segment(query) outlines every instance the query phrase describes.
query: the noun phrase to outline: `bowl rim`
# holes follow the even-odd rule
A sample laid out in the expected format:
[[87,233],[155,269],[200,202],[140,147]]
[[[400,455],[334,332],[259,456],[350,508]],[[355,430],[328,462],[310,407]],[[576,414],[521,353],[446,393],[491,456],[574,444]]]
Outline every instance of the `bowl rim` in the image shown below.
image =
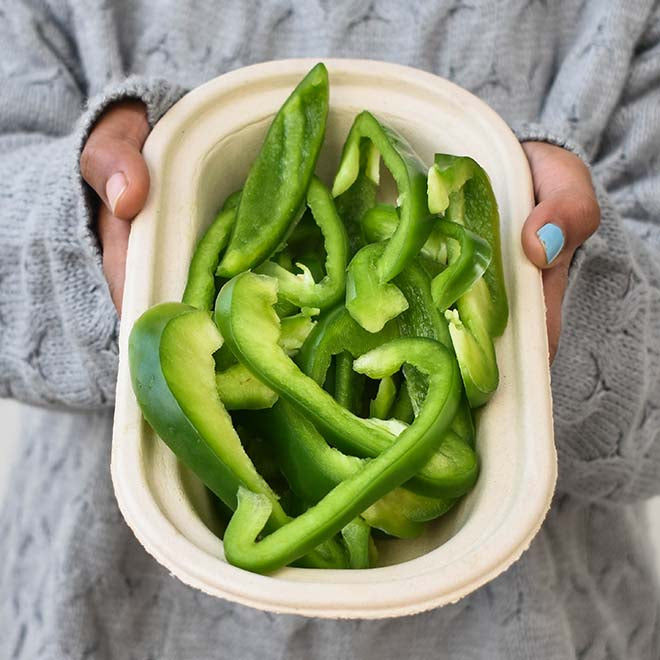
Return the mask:
[[[477,560],[471,568],[482,566],[478,574],[467,572],[464,579],[445,592],[428,585],[417,593],[379,604],[374,597],[383,595],[383,589],[374,589],[370,605],[365,607],[368,579],[338,583],[336,574],[348,571],[321,571],[313,569],[286,569],[271,576],[254,575],[223,562],[222,580],[211,585],[207,579],[212,566],[206,553],[196,547],[167,520],[154,501],[145,514],[146,500],[150,495],[142,464],[141,448],[130,445],[128,435],[139,432],[134,412],[137,407],[130,384],[127,360],[129,320],[125,315],[120,328],[120,355],[112,449],[111,469],[116,498],[124,519],[147,551],[182,581],[209,594],[260,609],[329,618],[377,618],[408,615],[457,601],[503,572],[525,551],[540,528],[551,503],[556,479],[556,454],[552,437],[552,406],[547,362],[534,400],[538,407],[535,414],[546,436],[545,453],[536,457],[545,469],[539,471],[544,481],[534,481],[538,496],[511,534],[513,541],[487,562]],[[482,100],[452,82],[422,70],[378,60],[330,58],[295,58],[259,63],[226,73],[195,88],[179,100],[157,123],[144,146],[145,158],[162,170],[166,169],[165,157],[170,144],[180,138],[179,126],[209,103],[209,99],[235,90],[244,90],[278,76],[303,75],[316,61],[323,61],[333,78],[369,75],[385,82],[393,80],[432,94],[447,94],[458,100],[474,120],[489,125],[494,132],[494,137],[525,173],[525,180],[519,182],[520,198],[526,198],[530,209],[533,202],[533,189],[527,161],[517,140],[503,119]],[[137,231],[131,231],[123,310],[133,310],[137,283],[134,273],[137,261],[141,261],[140,269],[150,268],[156,255],[138,255],[133,248]],[[545,315],[540,277],[539,273],[529,281],[530,300],[536,301],[530,323],[535,328],[543,326],[541,349],[546,357]],[[285,603],[273,582],[324,589],[328,598],[307,600],[300,589]],[[310,571],[322,573],[314,583],[286,580],[285,575],[291,571]],[[145,208],[134,221],[134,228],[155,212],[157,202],[151,192]],[[409,577],[389,571],[388,585],[397,580],[408,581]],[[389,567],[349,572],[353,577],[366,572],[371,574],[393,568]],[[429,584],[436,568],[418,572]]]

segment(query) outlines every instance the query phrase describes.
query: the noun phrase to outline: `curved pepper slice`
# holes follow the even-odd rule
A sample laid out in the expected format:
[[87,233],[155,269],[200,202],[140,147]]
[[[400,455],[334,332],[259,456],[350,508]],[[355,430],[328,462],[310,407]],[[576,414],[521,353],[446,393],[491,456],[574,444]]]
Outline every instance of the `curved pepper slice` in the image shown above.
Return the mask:
[[351,569],[367,569],[376,562],[378,553],[376,547],[371,538],[371,528],[362,518],[358,517],[353,520],[341,530],[341,535],[347,548],[349,559],[349,565]]
[[475,284],[472,289],[457,301],[455,310],[446,310],[445,316],[449,322],[449,330],[461,373],[467,397],[471,407],[475,408],[485,404],[496,390],[499,382],[499,373],[493,341],[483,316],[483,307],[487,304],[489,293],[483,278]]
[[[437,340],[448,348],[452,348],[453,344],[447,321],[433,303],[431,291],[431,280],[423,268],[416,262],[412,262],[396,279],[397,284],[409,300],[409,308],[396,321],[401,336],[419,336]],[[464,395],[456,417],[451,424],[451,431],[471,447],[474,443],[475,431],[470,409]],[[409,365],[404,365],[407,389],[413,410],[416,414],[421,406],[426,393],[427,384],[423,375]]]
[[278,264],[268,260],[255,271],[273,277],[279,282],[279,295],[299,307],[309,307],[324,309],[335,304],[343,297],[345,288],[345,275],[348,251],[348,240],[345,228],[337,213],[332,197],[327,189],[318,178],[313,176],[307,193],[307,202],[317,223],[323,234],[326,253],[326,276],[316,283],[308,268],[303,264],[296,264],[303,271],[303,275],[295,275]]
[[425,401],[415,422],[404,430],[396,441],[359,471],[333,488],[322,500],[285,526],[256,541],[270,515],[272,504],[267,496],[255,493],[241,487],[238,494],[238,506],[225,532],[224,541],[225,554],[229,562],[243,568],[262,573],[272,571],[293,561],[335,534],[376,501],[410,478],[417,472],[437,446],[438,439],[451,422],[460,398],[460,376],[453,356],[437,342],[425,339],[396,339],[360,357],[354,366],[356,370],[372,378],[383,378],[397,372],[405,361],[411,362],[429,377],[429,389]]
[[212,311],[216,293],[215,286],[215,275],[222,252],[227,245],[236,214],[234,203],[225,203],[223,208],[203,235],[198,243],[189,266],[188,277],[182,300],[186,304],[202,310]]
[[317,64],[296,87],[275,116],[261,149],[247,177],[237,209],[236,220],[227,249],[218,268],[218,275],[229,278],[262,262],[274,252],[299,214],[313,173],[324,136],[328,109],[329,91],[327,70],[323,64]]
[[238,363],[215,375],[217,391],[226,410],[257,410],[271,408],[278,399],[277,394],[258,380],[244,365]]
[[[432,281],[431,290],[434,303],[443,312],[456,302],[456,300],[470,289],[476,281],[480,279],[490,264],[492,253],[490,246],[483,238],[456,222],[436,218],[433,233],[421,249],[421,254],[432,258],[440,256],[439,238],[444,239],[444,244],[449,239],[456,241],[457,248],[449,251],[449,263]],[[387,239],[396,226],[398,216],[393,206],[380,205],[373,208],[365,214],[363,221],[365,236],[370,242]]]
[[394,322],[388,324],[378,333],[370,333],[360,326],[350,315],[342,305],[323,314],[303,345],[296,359],[303,372],[315,380],[319,385],[323,385],[333,356],[346,352],[355,358],[389,340],[398,337],[399,333]]
[[395,293],[396,287],[388,284],[418,253],[433,228],[427,202],[427,169],[408,142],[394,130],[379,123],[373,115],[365,111],[357,116],[345,143],[339,168],[333,186],[333,195],[337,197],[349,189],[355,182],[360,172],[361,144],[365,138],[369,139],[379,153],[396,182],[398,190],[399,220],[396,230],[383,247],[368,245],[360,249],[349,264],[347,279],[346,307],[357,322],[371,332],[379,331],[386,322],[400,313],[406,300]]
[[[491,336],[499,336],[506,326],[508,317],[508,306],[503,271],[500,241],[500,227],[497,203],[488,175],[472,158],[443,154],[436,154],[434,164],[428,172],[428,204],[432,213],[446,213],[447,219],[463,224],[483,239],[490,245],[492,256],[491,261],[483,276],[487,285],[488,297],[484,299],[482,313],[487,319],[487,330]],[[450,205],[454,196],[457,198],[451,210]]]
[[350,262],[346,280],[346,309],[357,322],[366,330],[373,333],[379,332],[387,322],[396,317],[407,308],[408,304],[405,297],[395,284],[388,282],[383,282],[378,275],[378,264],[382,258],[387,248],[387,242],[368,245],[359,250]]
[[367,211],[376,204],[377,193],[379,182],[380,154],[372,142],[367,138],[361,138],[359,145],[358,174],[350,187],[335,198],[337,210],[347,229],[349,239],[350,255],[353,256],[359,249],[365,245],[362,234],[361,227],[362,218]]
[[[271,409],[256,417],[254,421],[267,439],[273,443],[280,467],[292,490],[306,503],[313,504],[317,502],[339,483],[361,469],[369,459],[363,459],[345,454],[330,446],[307,418],[285,401],[281,400]],[[398,538],[414,538],[422,532],[421,522],[433,519],[446,512],[455,500],[447,498],[438,499],[421,496],[399,487],[361,513],[363,518],[372,526]]]
[[[213,354],[222,344],[221,336],[207,313],[181,303],[164,303],[148,309],[134,324],[129,339],[129,361],[133,388],[145,419],[183,463],[188,467],[232,510],[237,506],[236,493],[241,486],[263,495],[271,504],[266,528],[275,529],[290,521],[267,482],[259,474],[243,448],[229,416],[219,398],[215,382]],[[303,562],[309,566],[342,567],[345,563],[344,553],[336,542],[329,541],[324,547],[312,552]]]
[[[456,309],[446,311],[445,315],[450,324],[449,328],[470,406],[476,408],[486,403],[498,386],[499,374],[493,342],[493,337],[501,333],[507,321],[508,313],[504,284],[501,274],[501,258],[499,258],[499,270],[492,271],[491,267],[499,255],[499,221],[494,196],[485,172],[477,173],[470,160],[457,162],[452,156],[448,161],[453,164],[444,171],[449,176],[454,166],[473,173],[473,178],[467,180],[464,186],[449,195],[445,214],[449,221],[460,225],[467,224],[470,209],[472,224],[488,222],[494,226],[490,233],[498,252],[493,251],[493,261],[482,277],[455,304]],[[489,195],[482,191],[482,197],[468,187],[473,180],[488,189]],[[437,165],[430,171],[437,173],[430,176],[429,181],[440,176]],[[450,261],[455,258],[450,248]],[[457,175],[458,182],[465,174]],[[476,217],[480,211],[485,217]],[[482,226],[481,230],[485,232],[488,228]]]
[[[235,277],[223,287],[216,301],[215,318],[222,335],[234,354],[266,384],[312,419],[319,430],[327,439],[342,450],[365,457],[376,457],[394,444],[395,436],[373,420],[360,419],[340,405],[311,378],[304,374],[278,345],[279,319],[271,306],[277,301],[277,282],[271,278],[247,272]],[[465,443],[453,442],[450,434],[446,434],[440,446],[407,487],[418,493],[433,496],[448,496],[456,487],[456,481],[463,483],[473,484],[477,473],[477,463],[475,454]],[[457,393],[460,399],[460,382]]]
[[[399,217],[395,207],[389,204],[372,205],[363,215],[361,222],[361,232],[366,243],[374,243],[388,240],[394,233],[399,221]],[[447,251],[446,242],[434,226],[426,241],[420,250],[419,255],[427,257],[441,265],[445,265],[447,261]]]

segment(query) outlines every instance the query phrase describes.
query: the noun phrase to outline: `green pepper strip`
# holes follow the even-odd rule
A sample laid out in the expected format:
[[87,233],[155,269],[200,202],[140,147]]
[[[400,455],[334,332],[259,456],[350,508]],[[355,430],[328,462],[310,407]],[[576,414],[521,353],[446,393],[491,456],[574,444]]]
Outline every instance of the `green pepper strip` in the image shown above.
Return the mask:
[[[306,503],[315,504],[335,486],[358,471],[370,460],[344,454],[329,445],[308,419],[284,400],[280,400],[277,405],[253,418],[261,433],[273,443],[279,465],[292,490]],[[398,538],[415,538],[424,530],[420,522],[434,518],[433,512],[444,513],[454,500],[446,498],[439,499],[420,496],[400,487],[395,489],[362,512],[362,517],[372,526]]]
[[[272,503],[268,497],[241,487],[238,493],[238,506],[225,532],[224,541],[225,554],[229,562],[242,568],[262,573],[272,571],[296,559],[338,532],[369,506],[414,475],[437,447],[438,440],[453,418],[460,398],[460,375],[453,356],[437,342],[424,339],[396,339],[362,356],[354,364],[355,370],[372,378],[383,378],[397,372],[405,361],[412,363],[429,377],[429,389],[423,406],[414,423],[403,431],[396,441],[356,473],[336,486],[318,503],[283,527],[256,541],[271,513]],[[233,280],[241,290],[240,279],[244,275]]]
[[[216,388],[212,353],[222,344],[222,338],[207,313],[181,303],[164,303],[148,309],[134,324],[129,339],[129,362],[134,392],[145,419],[183,463],[189,468],[232,510],[237,506],[236,493],[240,486],[262,494],[271,503],[267,527],[272,530],[287,524],[289,518],[278,503],[276,496],[256,470],[243,448],[229,416],[219,398]],[[305,566],[341,568],[346,563],[343,551],[335,541],[329,541],[325,546],[310,553],[303,561]]]
[[432,223],[427,204],[427,173],[424,165],[407,141],[394,130],[379,123],[373,115],[365,111],[356,118],[345,143],[340,164],[333,187],[333,195],[337,197],[348,190],[355,182],[361,171],[361,142],[367,137],[378,151],[397,184],[400,219],[392,236],[384,245],[368,245],[359,250],[349,265],[347,278],[346,307],[358,323],[371,332],[377,332],[388,321],[405,309],[405,299],[401,294],[397,295],[396,287],[388,284],[418,253],[432,229]]
[[[431,291],[431,280],[420,263],[414,262],[396,279],[397,284],[409,301],[409,308],[395,320],[401,336],[424,337],[437,340],[449,349],[453,344],[447,321],[433,303]],[[418,413],[426,394],[427,384],[423,375],[409,365],[404,365],[404,371],[408,393],[414,413]],[[451,427],[452,432],[471,447],[474,443],[475,432],[470,410],[464,395],[456,417],[453,421]],[[474,478],[476,479],[477,462],[475,454],[474,467]],[[301,354],[306,349],[304,344]],[[311,341],[313,333],[309,333]]]
[[236,214],[235,208],[226,202],[224,207],[199,241],[192,258],[188,273],[188,278],[182,301],[187,304],[202,310],[211,311],[216,294],[215,287],[215,276],[221,253],[227,245]]
[[490,295],[483,279],[475,284],[472,289],[457,301],[455,310],[446,310],[445,316],[449,322],[449,330],[461,373],[467,397],[471,407],[476,408],[486,403],[498,387],[499,381],[499,372],[492,338],[487,329],[482,313]]
[[226,410],[255,410],[271,408],[278,399],[278,395],[256,378],[244,365],[238,363],[215,375],[217,391]]
[[346,408],[352,412],[357,413],[359,404],[357,400],[358,389],[356,386],[356,380],[358,376],[353,370],[353,358],[348,351],[343,351],[336,356],[335,361],[335,369],[334,398],[342,407]]
[[[373,420],[360,419],[341,406],[311,378],[304,374],[278,345],[279,320],[271,306],[277,301],[277,281],[247,271],[235,277],[223,287],[216,301],[215,318],[222,335],[234,354],[262,381],[312,419],[322,434],[342,450],[366,457],[375,457],[385,451],[395,441],[395,436]],[[407,487],[418,493],[433,496],[451,495],[456,487],[456,480],[460,481],[462,493],[465,482],[472,485],[476,476],[476,463],[472,450],[458,439],[454,443],[449,432],[441,445]]]
[[435,161],[428,174],[428,204],[432,213],[444,213],[449,210],[452,195],[461,191],[464,196],[460,217],[446,217],[462,224],[489,243],[492,255],[491,261],[483,276],[487,286],[488,296],[484,297],[482,315],[487,318],[486,329],[491,336],[499,336],[506,326],[508,317],[508,306],[503,271],[500,241],[499,213],[495,196],[487,173],[472,158],[441,154],[435,154]]
[[[303,345],[296,359],[303,372],[315,380],[319,385],[323,385],[333,356],[346,352],[355,358],[375,348],[388,340],[398,337],[399,333],[394,322],[388,324],[377,334],[370,333],[362,328],[350,315],[343,306],[339,306],[323,314]],[[449,334],[446,345],[450,345]]]
[[[450,323],[449,328],[454,348],[461,371],[466,393],[471,407],[475,408],[485,404],[497,388],[499,381],[499,374],[493,342],[493,337],[502,317],[502,311],[495,303],[486,279],[487,270],[483,278],[478,280],[469,290],[456,301],[454,309],[445,311],[445,317]],[[461,188],[449,196],[449,204],[446,211],[446,218],[459,226],[466,222],[469,195]],[[504,298],[504,324],[508,312]],[[456,259],[450,245],[450,261]]]
[[[353,320],[344,308],[339,307],[325,314],[312,331],[297,357],[297,361],[303,372],[320,385],[324,382],[333,356],[347,353],[356,358],[395,336],[425,337],[439,341],[451,351],[452,343],[445,319],[434,306],[431,298],[429,277],[415,261],[395,279],[410,301],[410,308],[376,335],[368,333]],[[432,497],[459,497],[473,486],[478,475],[478,458],[473,449],[474,429],[465,396],[459,410],[432,460],[436,478],[430,483],[421,475],[422,483],[406,484],[413,492]],[[402,385],[406,390],[409,405],[418,413],[426,395],[428,383],[423,374],[407,363],[403,368],[406,379]],[[351,454],[356,449],[343,438],[333,436],[332,432],[327,435]],[[301,400],[297,408],[306,409]],[[374,455],[362,451],[362,455]]]
[[335,198],[336,208],[346,227],[349,239],[349,246],[351,258],[365,243],[362,235],[361,226],[362,218],[369,209],[375,205],[379,181],[380,154],[369,138],[361,138],[359,148],[359,167],[357,177],[349,188]]
[[[338,307],[324,314],[309,335],[296,359],[303,372],[312,378],[320,385],[324,383],[333,355],[339,355],[345,352],[356,358],[395,336],[425,337],[436,340],[452,350],[452,342],[447,321],[433,303],[431,292],[431,279],[418,262],[414,260],[396,279],[397,285],[409,302],[409,308],[377,334],[371,334],[356,323],[343,307]],[[423,376],[408,364],[403,369],[406,378],[400,389],[406,393],[399,395],[401,409],[393,412],[393,416],[405,422],[410,421],[413,412],[419,411],[426,393],[427,383]],[[458,414],[451,427],[452,432],[471,446],[474,442],[475,433],[470,410],[464,397]],[[458,494],[461,473],[471,487],[477,475],[478,463],[475,454],[466,455],[463,450],[461,454],[468,461],[463,465],[455,465],[457,471],[454,494]]]
[[229,278],[262,262],[274,252],[299,214],[312,176],[324,137],[328,107],[329,91],[327,70],[323,64],[317,64],[305,77],[287,99],[274,118],[261,149],[248,174],[237,210],[236,220],[227,249],[219,266],[218,275]]
[[380,331],[386,323],[397,316],[406,309],[408,304],[405,297],[397,287],[392,282],[382,282],[378,275],[378,264],[386,250],[387,242],[368,245],[358,251],[349,264],[346,280],[346,309],[357,322],[369,332],[376,333]]
[[[394,234],[399,221],[399,217],[395,207],[389,204],[378,204],[370,207],[363,215],[361,221],[361,230],[364,243],[372,243],[386,241]],[[436,262],[441,266],[445,265],[447,261],[447,250],[446,241],[435,225],[426,241],[420,250],[419,254]]]
[[397,391],[393,380],[390,376],[380,381],[375,398],[370,401],[370,417],[382,419],[387,419],[396,397]]
[[348,249],[348,241],[345,227],[337,214],[332,197],[326,187],[316,177],[312,178],[307,194],[307,202],[317,223],[323,234],[326,253],[326,275],[317,284],[306,265],[300,263],[296,265],[303,271],[302,275],[295,275],[273,261],[267,261],[255,271],[276,278],[279,284],[279,295],[299,307],[312,307],[324,309],[335,304],[343,297],[345,289],[345,277]]
[[375,546],[372,542],[370,526],[361,518],[357,517],[341,530],[341,534],[347,548],[349,559],[349,565],[351,569],[368,569],[375,561],[378,555],[372,556]]
[[[449,265],[433,278],[431,288],[433,300],[442,313],[451,306],[481,278],[491,262],[491,249],[489,244],[478,235],[455,222],[439,219],[435,223],[434,231],[422,248],[420,253],[426,256],[438,255],[438,236],[455,240],[459,249],[450,251]],[[363,227],[367,240],[371,241],[388,239],[388,232],[395,230],[398,216],[393,206],[380,205],[368,211],[363,220]]]

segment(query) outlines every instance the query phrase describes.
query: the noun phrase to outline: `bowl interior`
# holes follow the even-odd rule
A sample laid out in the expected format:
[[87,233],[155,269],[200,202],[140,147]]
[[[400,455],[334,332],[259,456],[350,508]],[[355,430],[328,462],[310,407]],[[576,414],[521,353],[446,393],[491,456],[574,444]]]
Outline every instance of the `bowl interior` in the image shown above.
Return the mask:
[[[345,138],[356,113],[366,108],[404,135],[426,163],[432,164],[434,153],[442,151],[474,157],[489,173],[500,209],[502,245],[511,321],[497,345],[501,387],[479,415],[477,444],[482,470],[476,487],[449,513],[430,525],[418,540],[379,540],[380,568],[358,571],[331,571],[285,568],[270,576],[255,576],[225,563],[219,534],[223,530],[203,486],[187,471],[142,420],[130,386],[126,356],[127,337],[134,320],[151,304],[181,298],[194,245],[226,197],[241,186],[275,112],[313,62],[295,60],[259,65],[218,78],[183,98],[157,125],[143,151],[153,177],[150,196],[144,211],[134,222],[130,241],[120,343],[120,368],[113,445],[113,477],[117,497],[124,516],[148,551],[186,582],[215,595],[265,609],[321,616],[387,616],[407,614],[455,600],[501,572],[525,549],[542,522],[553,492],[556,464],[552,434],[550,395],[542,293],[539,275],[522,254],[518,235],[532,202],[531,178],[523,152],[506,125],[484,103],[448,82],[422,72],[383,63],[341,60],[327,61],[331,83],[331,110],[317,174],[331,185]],[[394,200],[394,185],[381,165],[384,198]]]
[[[275,113],[271,113],[227,135],[216,144],[209,144],[206,153],[200,153],[196,192],[197,206],[191,224],[199,237],[212,221],[227,196],[242,186],[257,155]],[[393,565],[420,556],[441,545],[461,528],[471,508],[471,498],[469,494],[447,514],[427,525],[423,535],[413,540],[402,540],[376,535],[376,541],[379,552],[378,566]],[[329,114],[326,134],[316,173],[330,188],[337,169],[343,145],[357,112],[353,109],[334,107]],[[452,144],[447,134],[441,131],[436,135],[429,135],[428,128],[410,126],[410,121],[394,116],[381,118],[408,138],[425,163],[431,164],[436,152],[465,153],[464,142]],[[174,478],[180,481],[183,495],[190,503],[188,514],[197,518],[197,522],[216,532],[222,532],[224,526],[209,501],[209,494],[186,468],[179,465]],[[379,196],[382,202],[394,203],[397,197],[394,180],[381,162],[381,185]]]

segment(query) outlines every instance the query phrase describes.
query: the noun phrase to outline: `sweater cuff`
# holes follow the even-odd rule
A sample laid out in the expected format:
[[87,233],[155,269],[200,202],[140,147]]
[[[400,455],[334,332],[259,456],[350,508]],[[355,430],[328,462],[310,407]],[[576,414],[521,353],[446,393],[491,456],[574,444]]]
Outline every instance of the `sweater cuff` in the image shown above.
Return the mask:
[[516,121],[509,126],[520,142],[534,141],[545,142],[565,149],[575,154],[590,168],[590,163],[585,151],[578,143],[553,130],[547,128],[537,123],[526,121]]

